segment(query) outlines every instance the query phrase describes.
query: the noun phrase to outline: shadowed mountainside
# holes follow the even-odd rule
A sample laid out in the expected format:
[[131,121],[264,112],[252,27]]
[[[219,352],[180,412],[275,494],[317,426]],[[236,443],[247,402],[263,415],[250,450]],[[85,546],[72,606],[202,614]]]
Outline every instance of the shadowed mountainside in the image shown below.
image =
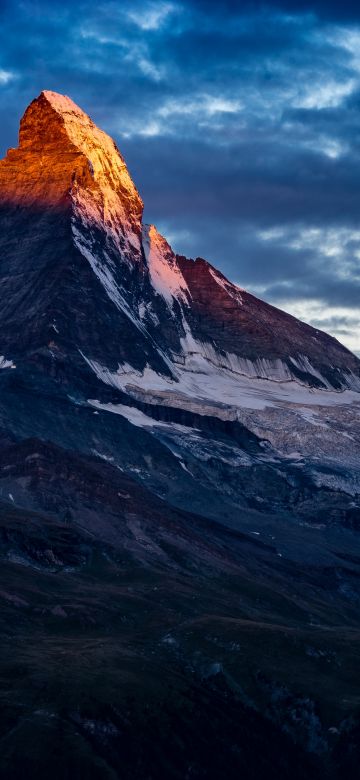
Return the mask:
[[45,90],[28,108],[21,122],[19,144],[0,163],[0,612],[0,770],[3,778],[68,780],[77,777],[100,779],[177,780],[236,778],[266,780],[356,779],[358,773],[360,721],[359,650],[360,557],[357,553],[360,524],[360,361],[333,338],[264,303],[230,282],[206,261],[176,256],[154,226],[142,225],[143,204],[116,146],[71,99]]

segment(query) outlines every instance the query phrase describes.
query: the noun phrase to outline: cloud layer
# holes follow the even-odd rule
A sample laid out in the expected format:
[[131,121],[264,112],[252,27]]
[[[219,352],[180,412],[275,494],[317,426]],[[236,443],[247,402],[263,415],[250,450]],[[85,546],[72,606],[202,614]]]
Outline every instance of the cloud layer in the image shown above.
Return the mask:
[[360,171],[360,12],[352,2],[227,2],[219,4],[204,0],[140,2],[63,1],[11,2],[0,3],[1,38],[0,59],[0,151],[16,143],[18,120],[27,104],[45,87],[68,94],[117,140],[146,203],[146,218],[165,232],[179,252],[207,257],[235,281],[276,304],[329,331],[360,354],[360,230],[359,219]]

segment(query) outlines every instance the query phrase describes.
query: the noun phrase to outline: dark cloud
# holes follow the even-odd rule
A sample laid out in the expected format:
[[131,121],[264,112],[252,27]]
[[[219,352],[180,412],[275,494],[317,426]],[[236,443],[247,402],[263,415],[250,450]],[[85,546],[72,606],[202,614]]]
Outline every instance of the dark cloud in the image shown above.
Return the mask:
[[[146,217],[169,234],[177,251],[207,257],[235,280],[276,303],[297,309],[301,302],[303,317],[323,322],[333,332],[355,345],[360,297],[360,244],[357,232],[360,190],[360,13],[357,3],[321,1],[212,2],[204,0],[146,0],[134,4],[131,0],[102,2],[59,0],[0,0],[0,148],[16,144],[19,118],[28,103],[45,87],[68,94],[117,140],[146,203]],[[314,301],[325,313],[314,314]]]
[[[274,2],[263,0],[256,1],[252,0],[242,0],[241,4],[238,0],[224,0],[221,4],[228,12],[237,13],[239,9],[240,4],[243,12],[250,12],[262,10],[281,11],[291,15],[304,14],[312,14],[317,16],[322,19],[354,21],[359,20],[360,16],[359,6],[356,0],[344,0],[344,2],[339,2],[339,0],[278,0]],[[202,6],[210,11],[212,5],[211,0],[198,0]]]

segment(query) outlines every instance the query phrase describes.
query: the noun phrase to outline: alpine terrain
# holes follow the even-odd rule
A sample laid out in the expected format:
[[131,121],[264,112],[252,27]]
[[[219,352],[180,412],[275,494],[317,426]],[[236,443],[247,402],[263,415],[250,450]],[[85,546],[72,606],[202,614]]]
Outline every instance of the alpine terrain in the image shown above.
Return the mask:
[[2,640],[0,650],[0,767],[2,778],[182,780],[227,778],[292,780],[356,778],[360,756],[360,684],[357,673],[360,656],[360,360],[333,338],[262,301],[229,281],[206,260],[177,256],[155,226],[143,224],[143,203],[115,143],[68,97],[44,90],[28,107],[20,123],[19,143],[0,163],[0,591]]

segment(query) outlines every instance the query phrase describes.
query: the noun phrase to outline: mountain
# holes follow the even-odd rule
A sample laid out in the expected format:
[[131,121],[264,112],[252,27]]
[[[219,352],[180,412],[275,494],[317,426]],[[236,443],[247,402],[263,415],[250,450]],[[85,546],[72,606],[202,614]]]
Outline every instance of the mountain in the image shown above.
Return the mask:
[[360,360],[330,336],[261,301],[229,281],[207,261],[177,256],[155,227],[143,224],[143,203],[115,143],[69,98],[46,90],[28,106],[20,125],[19,144],[0,163],[0,539],[3,646],[0,652],[0,766],[4,776],[124,778],[218,778],[222,776],[267,778],[356,777],[360,744],[360,689],[355,673],[359,651],[360,558],[356,552],[360,525]]
[[[127,365],[142,372],[147,368],[178,384],[183,369],[207,374],[225,367],[231,374],[284,380],[293,379],[315,387],[360,389],[360,361],[334,339],[253,297],[230,282],[203,259],[193,261],[175,255],[155,227],[142,224],[143,204],[124,162],[113,141],[93,124],[89,117],[68,98],[45,90],[27,109],[21,122],[18,149],[9,151],[0,168],[2,235],[2,252],[6,257],[1,278],[2,295],[6,303],[1,315],[2,350],[17,361],[47,348],[50,340],[66,359],[97,362],[104,371],[115,371]],[[19,326],[23,327],[25,338],[20,346],[16,331]]]

